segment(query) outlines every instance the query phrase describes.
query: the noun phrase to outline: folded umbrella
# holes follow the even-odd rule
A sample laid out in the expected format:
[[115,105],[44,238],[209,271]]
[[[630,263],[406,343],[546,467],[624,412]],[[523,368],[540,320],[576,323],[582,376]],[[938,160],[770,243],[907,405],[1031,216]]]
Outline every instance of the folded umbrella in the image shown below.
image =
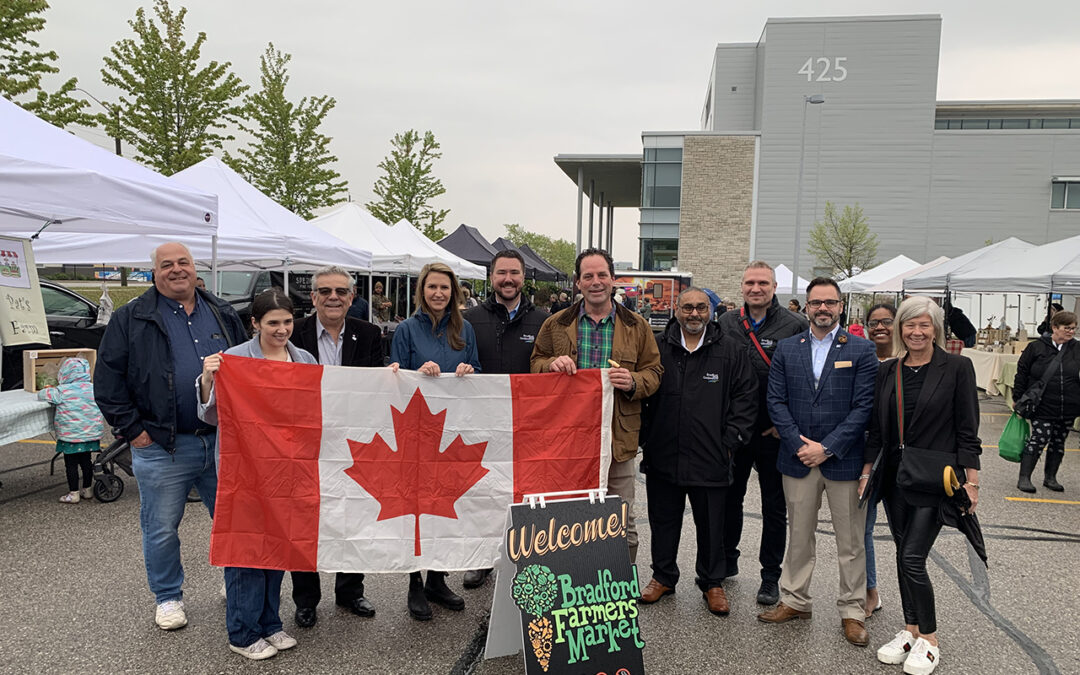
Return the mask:
[[983,534],[976,514],[967,512],[971,506],[971,501],[966,490],[962,489],[958,478],[952,468],[948,467],[945,472],[945,490],[946,496],[939,509],[939,520],[942,524],[956,529],[963,533],[976,553],[984,563],[988,565],[988,559]]

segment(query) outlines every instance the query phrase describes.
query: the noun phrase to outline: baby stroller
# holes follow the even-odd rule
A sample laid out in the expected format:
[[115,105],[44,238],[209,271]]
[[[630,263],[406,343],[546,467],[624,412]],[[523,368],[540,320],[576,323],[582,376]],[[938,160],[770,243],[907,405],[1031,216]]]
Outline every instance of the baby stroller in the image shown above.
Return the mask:
[[99,452],[93,464],[94,476],[93,493],[97,500],[104,503],[115,501],[122,495],[124,488],[124,482],[117,472],[117,466],[130,476],[134,476],[132,468],[132,461],[129,443],[114,430],[115,439],[106,449]]

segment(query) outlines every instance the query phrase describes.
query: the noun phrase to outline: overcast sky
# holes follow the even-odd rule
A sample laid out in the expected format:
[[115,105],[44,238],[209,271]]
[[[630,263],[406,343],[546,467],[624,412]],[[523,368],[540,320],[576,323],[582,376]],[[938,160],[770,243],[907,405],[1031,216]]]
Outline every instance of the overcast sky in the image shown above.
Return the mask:
[[[532,230],[573,241],[576,236],[576,187],[552,162],[558,153],[640,153],[642,130],[697,130],[716,43],[756,41],[769,17],[925,13],[943,16],[938,95],[940,99],[1080,99],[1080,2],[1055,0],[1027,5],[996,0],[760,2],[753,3],[620,0],[616,2],[343,2],[331,0],[187,0],[189,40],[199,30],[208,35],[203,58],[229,61],[243,81],[257,87],[259,57],[268,42],[293,55],[289,97],[329,94],[339,103],[324,125],[354,201],[367,202],[393,134],[410,128],[433,130],[445,155],[434,168],[448,190],[435,204],[451,211],[443,229],[450,231],[462,222],[478,227],[489,240],[506,233],[502,224],[516,222]],[[78,76],[80,85],[104,100],[116,95],[99,80],[102,57],[117,40],[133,35],[127,23],[139,6],[151,7],[151,0],[52,0],[41,45],[59,52],[63,77]],[[637,209],[616,210],[615,259],[637,262]],[[102,131],[90,131],[84,136],[112,149]]]

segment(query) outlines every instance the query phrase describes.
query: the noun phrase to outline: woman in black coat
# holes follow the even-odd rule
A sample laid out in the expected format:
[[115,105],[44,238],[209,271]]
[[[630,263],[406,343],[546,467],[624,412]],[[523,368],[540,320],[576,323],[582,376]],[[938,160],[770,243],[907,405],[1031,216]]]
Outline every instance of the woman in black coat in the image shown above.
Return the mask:
[[[860,479],[860,494],[865,490],[871,466],[880,453],[885,453],[878,471],[883,471],[881,493],[896,544],[899,586],[906,627],[876,653],[880,662],[894,664],[904,663],[904,672],[913,675],[929,675],[940,661],[933,590],[926,568],[926,559],[941,528],[939,512],[944,496],[904,489],[897,484],[897,473],[904,446],[952,453],[956,473],[967,477],[963,487],[970,498],[972,513],[978,501],[978,473],[980,466],[981,442],[978,436],[979,412],[974,368],[969,358],[944,352],[944,311],[930,299],[918,295],[903,302],[897,312],[893,333],[896,358],[886,361],[879,366],[863,473]],[[898,409],[897,376],[901,378],[902,407]],[[900,419],[903,423],[903,445],[900,441]]]
[[1024,350],[1018,362],[1013,391],[1013,402],[1018,402],[1032,385],[1040,381],[1058,355],[1062,356],[1055,367],[1056,372],[1049,379],[1034,415],[1030,420],[1031,434],[1021,456],[1018,490],[1034,494],[1037,490],[1030,480],[1043,448],[1047,448],[1043,486],[1053,491],[1061,492],[1065,489],[1057,480],[1057,473],[1064,457],[1065,440],[1074,419],[1080,415],[1080,351],[1074,338],[1077,325],[1077,316],[1073,312],[1059,311],[1050,320],[1050,332],[1029,344]]

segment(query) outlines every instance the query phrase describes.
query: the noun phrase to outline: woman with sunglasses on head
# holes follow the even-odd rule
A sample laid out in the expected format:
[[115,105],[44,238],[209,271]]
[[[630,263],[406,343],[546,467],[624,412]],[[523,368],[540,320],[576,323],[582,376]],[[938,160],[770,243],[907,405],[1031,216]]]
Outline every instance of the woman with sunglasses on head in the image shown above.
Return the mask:
[[1017,488],[1026,493],[1036,493],[1031,477],[1043,448],[1047,448],[1043,486],[1052,491],[1059,492],[1065,490],[1057,480],[1057,473],[1064,457],[1065,441],[1073,420],[1080,415],[1080,351],[1075,340],[1077,324],[1077,314],[1066,311],[1057,311],[1050,320],[1050,331],[1026,346],[1019,359],[1014,382],[1013,401],[1018,403],[1031,386],[1046,378],[1046,384],[1033,416],[1029,416],[1031,435],[1021,455],[1021,463]]
[[[877,357],[880,363],[892,359],[893,349],[893,327],[896,311],[894,305],[881,303],[871,307],[866,324],[869,339],[875,344]],[[883,608],[877,588],[875,552],[873,534],[877,519],[877,505],[880,498],[875,493],[867,501],[867,514],[865,536],[867,583],[866,618]]]
[[[296,646],[297,641],[284,632],[279,614],[281,584],[285,571],[235,567],[225,567],[226,595],[226,619],[230,649],[252,660],[271,658],[279,652]],[[251,307],[254,337],[247,342],[231,348],[224,354],[276,361],[315,364],[317,360],[310,353],[291,344],[289,340],[293,330],[293,303],[281,289],[271,288],[256,296]],[[203,371],[196,383],[199,400],[198,417],[209,424],[217,425],[218,419],[214,382],[222,357],[220,353],[205,357]]]
[[[463,291],[452,269],[443,263],[431,263],[423,267],[418,278],[415,300],[417,312],[397,327],[392,343],[390,368],[396,372],[400,368],[415,370],[432,377],[452,372],[459,377],[480,371],[475,335],[472,326],[462,316]],[[426,621],[433,617],[428,600],[454,611],[462,611],[466,602],[446,586],[446,572],[428,571],[426,584],[421,571],[411,573],[407,605],[409,613],[416,620]]]
[[[905,300],[897,311],[892,339],[897,358],[880,363],[876,380],[874,404],[859,485],[860,496],[865,491],[874,461],[884,452],[879,468],[881,493],[896,546],[898,576],[905,627],[876,653],[879,662],[904,665],[904,672],[913,675],[929,675],[940,662],[934,593],[926,567],[927,558],[942,526],[939,512],[946,498],[941,473],[937,472],[936,487],[913,478],[937,455],[944,455],[958,477],[965,479],[962,487],[970,501],[969,513],[973,513],[978,503],[978,475],[982,445],[978,436],[979,410],[973,363],[965,357],[944,352],[944,311],[928,297],[916,296]],[[925,463],[915,464],[916,457]]]

